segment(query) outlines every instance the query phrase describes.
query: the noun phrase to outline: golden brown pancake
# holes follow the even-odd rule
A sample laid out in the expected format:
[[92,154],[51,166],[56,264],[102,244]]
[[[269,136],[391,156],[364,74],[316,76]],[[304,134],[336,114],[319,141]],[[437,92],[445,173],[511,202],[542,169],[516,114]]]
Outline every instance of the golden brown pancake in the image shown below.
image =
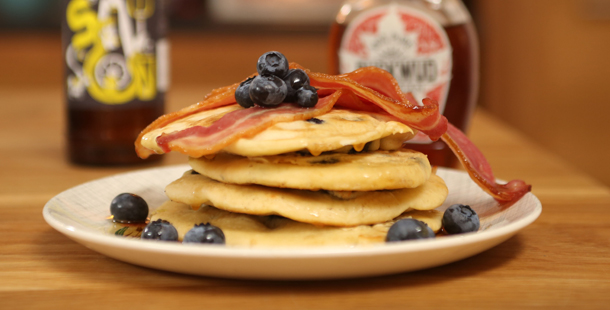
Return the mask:
[[418,187],[428,180],[432,171],[426,155],[412,150],[404,149],[397,151],[380,151],[349,154],[334,153],[315,156],[304,156],[294,153],[283,155],[259,157],[245,157],[228,154],[219,154],[212,159],[200,158],[190,158],[189,163],[194,170],[208,177],[221,182],[236,184],[256,184],[274,187],[311,190],[354,191],[367,191],[412,188]]
[[[333,110],[328,113],[317,117],[315,121],[308,121],[302,120],[275,124],[254,136],[240,139],[226,147],[222,151],[243,156],[261,156],[281,154],[303,150],[308,150],[315,155],[328,151],[341,149],[347,151],[353,148],[358,151],[363,150],[366,144],[370,142],[368,150],[389,150],[399,148],[402,143],[415,135],[415,131],[400,122],[378,120],[366,113],[343,110]],[[224,115],[241,107],[233,105],[210,110],[199,112],[147,133],[143,137],[141,141],[143,146],[158,153],[162,153],[161,148],[157,145],[156,138],[163,133],[170,133],[196,126],[209,126]]]
[[193,210],[189,205],[168,201],[157,209],[152,215],[151,220],[163,219],[168,221],[176,227],[181,241],[186,232],[192,228],[195,224],[208,223],[221,228],[226,238],[226,245],[233,246],[296,247],[301,246],[343,246],[347,247],[363,245],[380,244],[384,242],[389,227],[396,221],[403,218],[413,218],[423,221],[435,232],[441,229],[442,213],[434,210],[430,211],[413,211],[402,214],[396,218],[379,224],[350,227],[320,226],[297,222],[286,218],[275,216],[256,216],[229,212],[208,206]]
[[179,179],[169,184],[166,188],[165,193],[172,201],[184,203],[190,205],[194,208],[198,208],[202,205],[211,205],[227,211],[256,215],[280,215],[301,222],[320,225],[351,226],[384,222],[392,219],[408,210],[431,210],[441,205],[449,192],[442,178],[432,174],[428,181],[416,188],[365,192],[355,198],[344,200],[328,194],[324,191],[314,191],[276,188],[257,185],[245,185],[229,184],[216,181],[202,175],[187,172]]
[[384,149],[391,149],[399,147],[405,141],[414,136],[415,131],[400,122],[378,120],[366,113],[343,110],[332,110],[328,113],[317,117],[316,120],[305,120],[282,123],[277,124],[250,138],[243,138],[226,147],[224,151],[234,154],[245,156],[262,156],[282,154],[303,150],[307,150],[312,154],[317,155],[323,152],[340,149],[346,146],[352,146],[357,151],[362,151],[367,142],[378,141],[380,143],[368,145]]

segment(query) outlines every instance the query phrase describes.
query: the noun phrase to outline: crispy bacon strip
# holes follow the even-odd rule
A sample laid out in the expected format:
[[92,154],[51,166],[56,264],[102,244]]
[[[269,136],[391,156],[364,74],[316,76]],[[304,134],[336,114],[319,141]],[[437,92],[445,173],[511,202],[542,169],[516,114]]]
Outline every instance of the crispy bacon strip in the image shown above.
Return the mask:
[[461,131],[449,123],[447,131],[441,138],[453,151],[469,174],[472,180],[476,182],[480,187],[495,199],[500,202],[507,202],[516,201],[531,190],[531,186],[520,180],[513,180],[505,184],[500,184],[496,183],[491,167],[482,153]]
[[[416,101],[410,95],[406,95],[401,92],[395,79],[385,71],[372,66],[360,69],[348,74],[335,76],[307,71],[312,85],[322,88],[319,93],[335,99],[322,109],[317,106],[312,109],[295,108],[286,110],[279,122],[307,119],[324,113],[316,114],[320,111],[328,111],[336,104],[340,107],[356,110],[378,113],[386,113],[406,124],[429,135],[433,139],[438,139],[446,129],[447,119],[439,113],[438,103],[426,99],[423,106],[415,105]],[[233,113],[229,113],[221,118],[223,126],[212,126],[205,131],[208,135],[214,130],[223,130],[228,135],[216,134],[211,136],[216,137],[223,136],[222,140],[200,138],[204,131],[199,129],[188,129],[157,138],[157,142],[164,152],[175,150],[191,156],[201,156],[222,149],[215,145],[227,145],[240,138],[257,133],[278,122],[265,121],[263,126],[254,121],[244,124],[238,129],[227,125],[236,119]],[[228,105],[235,104],[234,92],[239,84],[229,86],[215,90],[201,102],[176,112],[161,117],[144,129],[136,140],[136,152],[143,159],[155,153],[141,145],[141,139],[148,132],[195,113]],[[238,112],[246,115],[262,108],[250,109],[246,112]],[[200,137],[191,139],[187,137],[190,133]],[[292,63],[290,68],[303,68],[296,64]],[[207,144],[193,144],[195,140]],[[252,128],[245,128],[246,124],[254,125]],[[172,138],[180,139],[180,141],[170,142]],[[198,150],[187,146],[197,145]],[[336,95],[337,90],[344,90]],[[269,115],[276,113],[271,111]],[[361,85],[358,81],[366,84]]]
[[[425,98],[419,106],[411,94],[402,93],[395,79],[386,71],[373,67],[367,67],[342,75],[335,76],[312,72],[306,69],[312,86],[317,87],[320,100],[314,108],[304,109],[291,104],[282,104],[278,108],[270,109],[257,107],[236,110],[225,115],[209,127],[196,126],[177,132],[163,134],[157,138],[157,142],[164,152],[174,150],[195,157],[216,153],[226,146],[243,137],[254,135],[277,123],[307,119],[327,113],[333,106],[371,113],[381,118],[385,117],[402,122],[426,134],[433,140],[440,138],[447,143],[460,160],[474,181],[483,189],[500,202],[514,202],[530,191],[531,187],[520,180],[514,180],[504,184],[497,184],[488,163],[482,154],[463,133],[447,122],[446,118],[440,114],[438,104],[431,99]],[[235,84],[215,90],[201,102],[181,110],[161,117],[147,127],[136,140],[136,151],[140,157],[145,158],[154,153],[141,145],[141,139],[146,133],[198,112],[235,104],[234,92],[239,84]],[[291,64],[291,68],[303,68],[296,64]]]
[[144,159],[156,153],[142,146],[141,142],[144,135],[152,130],[163,127],[177,120],[199,112],[213,109],[236,103],[234,96],[235,91],[239,84],[237,83],[232,85],[220,88],[214,90],[204,98],[204,100],[175,112],[163,115],[150,124],[140,133],[135,142],[135,149],[138,156]]
[[339,90],[328,96],[321,98],[314,108],[304,109],[292,104],[283,104],[273,109],[258,107],[236,110],[226,114],[208,127],[196,126],[184,130],[162,135],[157,138],[158,145],[166,152],[173,150],[195,157],[216,153],[226,146],[245,136],[253,135],[277,123],[298,120],[304,120],[328,113],[344,91]]
[[[311,85],[315,87],[337,89],[348,89],[364,101],[369,102],[408,125],[426,134],[433,140],[437,140],[446,130],[448,122],[444,116],[440,114],[438,102],[427,98],[423,100],[423,105],[418,105],[412,95],[402,93],[396,81],[387,71],[374,67],[364,67],[347,74],[334,76],[321,73],[306,71],[309,76]],[[358,110],[358,107],[345,106],[344,104],[340,105]]]

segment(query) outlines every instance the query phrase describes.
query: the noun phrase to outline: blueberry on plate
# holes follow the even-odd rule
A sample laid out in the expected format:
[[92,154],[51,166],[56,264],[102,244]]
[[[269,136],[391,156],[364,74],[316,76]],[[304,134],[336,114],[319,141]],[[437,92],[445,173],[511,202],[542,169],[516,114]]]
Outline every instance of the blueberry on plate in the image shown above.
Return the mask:
[[183,239],[183,243],[196,243],[219,244],[225,244],[225,238],[224,234],[221,229],[208,223],[201,223],[196,225],[186,233]]
[[449,234],[457,234],[477,231],[480,227],[480,223],[479,218],[475,211],[471,209],[471,207],[467,205],[458,204],[454,204],[447,209],[443,214],[442,223],[445,231]]
[[296,92],[296,102],[299,106],[304,107],[314,107],[317,103],[319,98],[317,92],[317,90],[313,87],[309,85],[305,85]]
[[168,241],[178,241],[178,233],[176,229],[172,224],[167,221],[160,219],[149,223],[144,229],[141,235],[141,239],[146,239]]
[[260,75],[273,75],[281,78],[285,77],[289,69],[289,65],[287,60],[285,56],[279,52],[273,51],[264,53],[258,60],[257,65],[257,70]]
[[250,97],[249,91],[251,83],[252,83],[253,77],[249,77],[249,78],[242,82],[237,88],[235,92],[235,98],[238,104],[244,108],[248,108],[254,106],[254,102]]
[[401,219],[393,224],[388,231],[386,238],[386,242],[392,242],[410,240],[430,238],[434,238],[435,235],[431,228],[427,226],[424,222],[418,220],[412,219]]
[[265,107],[273,107],[282,103],[287,95],[287,88],[285,82],[280,78],[276,76],[256,76],[252,81],[249,90],[250,97],[255,104]]
[[110,211],[113,217],[113,220],[117,222],[127,223],[138,222],[145,222],[147,218],[149,210],[147,203],[143,198],[137,195],[129,193],[122,193],[115,197],[110,204]]

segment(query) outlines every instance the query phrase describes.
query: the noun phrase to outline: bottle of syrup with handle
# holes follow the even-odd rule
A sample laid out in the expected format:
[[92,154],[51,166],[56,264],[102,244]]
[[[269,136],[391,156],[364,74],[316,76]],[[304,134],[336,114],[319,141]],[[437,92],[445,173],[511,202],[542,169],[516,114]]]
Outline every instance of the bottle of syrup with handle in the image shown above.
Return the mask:
[[[453,125],[466,132],[478,95],[479,71],[479,55],[477,35],[470,14],[461,0],[348,0],[343,3],[330,30],[329,70],[331,74],[347,73],[361,67],[374,66],[387,70],[396,78],[403,92],[411,92],[421,105],[421,99],[428,97],[435,100],[439,103],[441,111]],[[457,165],[457,159],[443,141],[432,141],[422,134],[418,134],[414,139],[407,141],[407,147],[427,154],[432,165],[451,167]]]

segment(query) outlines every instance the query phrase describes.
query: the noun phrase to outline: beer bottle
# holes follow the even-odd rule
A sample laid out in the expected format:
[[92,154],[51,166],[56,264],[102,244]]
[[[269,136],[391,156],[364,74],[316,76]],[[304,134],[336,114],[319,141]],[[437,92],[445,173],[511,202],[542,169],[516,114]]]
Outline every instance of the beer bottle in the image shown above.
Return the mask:
[[[423,98],[428,97],[438,101],[441,111],[453,125],[465,131],[477,99],[479,78],[478,71],[478,43],[473,23],[467,9],[460,0],[349,0],[344,2],[331,28],[330,41],[330,73],[335,74],[349,72],[364,66],[377,66],[390,72],[396,78],[403,92],[411,92],[420,103]],[[445,143],[441,141],[432,142],[424,134],[420,134],[409,141],[407,147],[426,153],[432,165],[451,166],[457,165],[457,159]]]
[[65,95],[67,103],[67,134],[69,158],[73,163],[95,165],[121,165],[143,162],[135,153],[134,142],[140,131],[164,112],[165,93],[168,85],[168,44],[166,38],[167,24],[162,0],[64,0],[65,17],[62,21],[62,42],[65,67]]

